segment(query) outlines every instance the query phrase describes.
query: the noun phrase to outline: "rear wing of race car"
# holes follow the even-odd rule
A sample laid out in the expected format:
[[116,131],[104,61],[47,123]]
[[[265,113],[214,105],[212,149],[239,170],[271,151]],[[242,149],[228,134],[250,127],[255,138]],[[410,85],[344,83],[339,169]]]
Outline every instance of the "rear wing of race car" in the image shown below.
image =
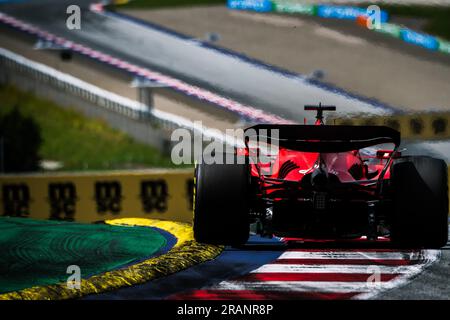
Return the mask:
[[[393,143],[397,149],[400,144],[400,132],[385,126],[358,126],[336,125],[280,125],[260,124],[245,129],[244,133],[246,140],[253,139],[264,139],[269,143],[278,143],[278,146],[294,150],[309,152],[342,152],[360,149],[384,143]],[[277,134],[273,134],[275,129],[278,129]]]

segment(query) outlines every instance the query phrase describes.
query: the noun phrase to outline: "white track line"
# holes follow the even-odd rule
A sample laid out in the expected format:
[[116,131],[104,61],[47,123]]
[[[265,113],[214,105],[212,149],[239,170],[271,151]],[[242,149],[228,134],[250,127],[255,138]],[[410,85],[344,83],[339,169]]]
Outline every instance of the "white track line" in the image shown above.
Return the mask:
[[[349,299],[370,299],[375,298],[384,291],[400,287],[406,284],[440,258],[441,250],[427,250],[404,252],[387,251],[379,252],[370,250],[357,252],[345,251],[316,251],[296,250],[285,252],[280,258],[288,256],[288,259],[300,259],[306,257],[321,257],[330,261],[335,260],[347,260],[341,257],[345,257],[353,264],[318,264],[314,265],[302,264],[281,264],[273,263],[264,265],[249,273],[250,277],[245,276],[221,282],[213,286],[202,289],[208,291],[228,291],[230,297],[234,297],[233,292],[239,296],[240,292],[256,291],[263,298],[265,292],[278,292],[281,298],[285,294],[288,298],[290,293],[307,293],[356,294]],[[407,266],[367,265],[361,263],[371,262],[374,257],[396,259],[407,261],[415,259],[416,264]],[[300,279],[291,281],[270,280],[266,281],[257,279],[269,278],[271,273],[306,273],[310,276],[286,277],[286,279]],[[348,279],[344,281],[321,281],[325,279],[323,273],[331,274],[333,280]],[[381,280],[382,275],[397,275],[390,280]],[[368,274],[367,281],[361,281],[361,274]],[[354,259],[355,254],[369,259]],[[354,277],[355,281],[351,281],[353,273],[359,275]],[[311,281],[315,276],[317,274],[317,281]],[[376,281],[377,273],[381,281]],[[259,281],[248,281],[244,279],[253,279]],[[341,277],[344,273],[347,277]],[[303,278],[308,281],[299,280]],[[387,279],[391,277],[383,277]]]
[[[408,273],[403,274],[403,275],[388,282],[392,287],[389,289],[401,287],[405,285],[411,281],[412,279],[416,277],[432,264],[439,261],[441,254],[441,250],[423,250],[423,263],[416,265],[407,267],[413,267],[415,268],[410,268]],[[351,298],[360,300],[371,299],[375,298],[382,292],[386,290],[382,288],[376,288],[370,292],[365,293]]]
[[352,274],[356,273],[363,274],[374,274],[374,266],[382,274],[409,274],[420,269],[420,265],[396,266],[374,265],[326,265],[318,264],[312,265],[290,264],[267,264],[251,272],[252,273],[329,273]]
[[419,264],[403,266],[369,265],[352,264],[348,265],[327,265],[319,264],[315,265],[295,264],[271,264],[263,265],[250,273],[312,273],[363,274],[373,275],[375,270],[381,274],[400,274],[394,280],[378,282],[344,281],[242,281],[238,280],[222,281],[206,290],[226,290],[241,291],[245,290],[266,291],[293,292],[354,293],[361,293],[351,299],[369,299],[378,296],[381,292],[404,285],[430,265],[438,260],[440,256],[440,250],[422,250],[407,252],[375,252],[371,251],[349,252],[340,251],[326,252],[289,251],[282,254],[279,259],[298,259],[307,258],[338,259],[360,259],[391,259],[418,260]]
[[394,287],[390,282],[382,282],[374,284],[373,282],[331,282],[309,281],[276,281],[252,282],[224,281],[215,286],[210,289],[215,290],[235,290],[239,291],[244,290],[267,291],[301,292],[312,292],[333,293],[370,292],[374,290],[375,286],[379,289],[390,289]]
[[341,251],[323,252],[317,252],[295,251],[289,251],[282,254],[278,259],[345,259],[372,260],[384,259],[389,260],[419,260],[424,258],[423,253],[419,251],[413,252],[346,252]]

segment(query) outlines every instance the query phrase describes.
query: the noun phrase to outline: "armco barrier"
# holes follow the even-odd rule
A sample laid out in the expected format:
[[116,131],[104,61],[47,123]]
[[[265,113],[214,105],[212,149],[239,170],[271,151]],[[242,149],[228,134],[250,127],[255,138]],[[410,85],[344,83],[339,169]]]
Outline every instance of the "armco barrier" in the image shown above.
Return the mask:
[[[357,17],[367,15],[366,9],[364,8],[353,6],[323,5],[305,4],[287,0],[228,0],[228,8],[239,10],[249,10],[261,12],[267,12],[272,11],[290,13],[298,13],[312,15],[316,15],[323,18],[345,19],[356,20]],[[388,13],[382,10],[380,12],[380,18],[381,22],[386,22],[388,19]]]
[[228,7],[232,9],[245,10],[251,10],[259,12],[265,12],[272,11],[272,2],[268,0],[228,0]]
[[108,121],[110,125],[129,134],[140,141],[151,144],[161,149],[165,149],[164,145],[159,147],[157,143],[165,145],[169,138],[169,134],[176,128],[185,128],[200,133],[207,138],[225,142],[234,145],[233,137],[222,136],[215,130],[205,127],[198,127],[189,119],[157,109],[150,110],[143,104],[100,88],[96,86],[42,64],[30,60],[3,48],[0,48],[0,83],[7,83],[16,85],[24,89],[44,94],[48,98],[52,96],[63,96],[65,100],[69,100],[71,105],[89,116],[100,117]]
[[[375,29],[373,30],[382,33],[384,33],[397,38],[400,38],[402,28],[399,26],[395,24],[387,23],[382,23],[379,29]],[[366,22],[364,19],[364,26],[363,24],[364,28],[366,26],[365,22]]]
[[278,1],[273,1],[273,9],[275,12],[286,13],[295,13],[309,15],[314,15],[316,6],[315,5],[298,3],[294,3],[291,1],[276,0]]
[[433,112],[431,113],[423,113],[407,115],[396,115],[380,117],[354,118],[328,118],[328,123],[355,125],[385,125],[400,131],[403,139],[437,140],[448,139],[450,138],[450,112],[442,113]]
[[443,40],[438,38],[439,47],[438,50],[445,53],[450,54],[450,42]]
[[[11,72],[20,73],[34,79],[39,82],[42,82],[55,87],[64,92],[79,96],[101,107],[121,114],[134,119],[150,119],[154,117],[146,106],[138,102],[123,97],[90,84],[81,80],[40,63],[37,63],[3,48],[0,48],[0,65],[2,72],[0,76],[0,81],[4,82],[8,82]],[[172,123],[165,121],[171,127],[176,126]]]
[[[37,37],[37,38],[60,47],[88,57],[127,72],[137,77],[157,83],[169,89],[177,91],[185,95],[221,108],[239,115],[245,119],[257,122],[270,123],[285,123],[290,121],[247,105],[245,105],[207,90],[187,83],[167,75],[134,64],[86,46],[58,36],[4,13],[0,12],[0,22],[14,28]],[[102,14],[104,3],[98,3],[90,5],[90,10],[97,13]]]
[[70,173],[7,175],[0,176],[1,199],[0,215],[73,221],[92,222],[109,219],[132,217],[140,217],[192,223],[192,215],[193,170],[158,170]]
[[430,50],[437,50],[439,46],[438,40],[434,37],[429,35],[417,32],[404,28],[402,28],[400,32],[400,36],[403,41],[420,46]]
[[[317,16],[324,18],[344,19],[351,20],[356,20],[360,16],[364,16],[368,14],[366,8],[355,7],[349,6],[322,5],[317,5]],[[380,10],[380,22],[385,23],[388,19],[388,14],[384,11]]]

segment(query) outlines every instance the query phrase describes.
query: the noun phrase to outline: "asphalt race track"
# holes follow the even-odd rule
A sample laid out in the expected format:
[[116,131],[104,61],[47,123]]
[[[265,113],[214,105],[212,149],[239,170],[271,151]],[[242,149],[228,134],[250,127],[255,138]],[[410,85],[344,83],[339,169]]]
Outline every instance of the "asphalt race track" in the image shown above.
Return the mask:
[[305,114],[301,106],[317,101],[318,97],[324,102],[336,105],[343,114],[358,113],[369,113],[373,114],[390,113],[395,109],[385,104],[363,98],[357,99],[349,93],[334,87],[305,80],[302,76],[277,69],[224,50],[212,49],[203,43],[169,32],[157,26],[142,25],[110,14],[106,15],[89,11],[89,5],[93,0],[76,1],[82,7],[82,23],[81,30],[69,30],[66,26],[66,7],[75,1],[43,0],[45,1],[28,1],[24,3],[0,5],[0,11],[52,33],[124,60],[174,77],[217,93],[240,102],[288,119],[302,122]]
[[[193,265],[186,265],[174,270],[170,275],[153,279],[142,278],[128,286],[117,285],[107,292],[93,290],[84,299],[226,299],[230,298],[249,299],[412,299],[431,298],[448,299],[450,288],[448,277],[450,252],[448,248],[440,250],[402,250],[379,248],[358,243],[333,245],[326,243],[312,245],[287,242],[280,239],[269,240],[253,237],[247,246],[240,248],[227,248],[215,259]],[[89,10],[90,0],[77,1],[83,8],[81,30],[67,30],[65,23],[67,6],[75,1],[40,0],[13,4],[0,5],[0,11],[54,34],[140,66],[154,70],[223,95],[239,102],[294,121],[303,121],[302,105],[320,100],[329,104],[335,104],[342,113],[351,114],[360,112],[377,114],[395,111],[394,107],[365,99],[357,99],[350,94],[326,85],[313,83],[298,75],[289,74],[226,52],[210,48],[199,42],[153,27],[145,26],[118,18],[112,14],[96,13]]]
[[89,300],[106,299],[187,299],[191,300],[216,299],[352,299],[448,299],[449,286],[447,278],[450,253],[447,248],[440,250],[404,250],[386,249],[386,245],[369,245],[361,243],[343,243],[339,244],[315,243],[287,243],[278,239],[263,239],[253,236],[245,247],[238,249],[227,247],[222,254],[215,259],[180,272],[145,284],[120,289],[116,291],[85,297]]
[[[213,299],[317,299],[321,300],[342,299],[420,299],[427,298],[448,299],[447,271],[449,260],[449,245],[441,250],[397,250],[381,239],[379,244],[369,244],[362,241],[352,241],[343,243],[325,242],[301,242],[278,238],[268,239],[252,236],[247,244],[240,248],[227,248],[223,251],[220,247],[199,245],[192,241],[192,229],[186,225],[147,219],[120,219],[105,221],[112,226],[43,221],[17,218],[3,218],[2,222],[6,232],[1,240],[2,244],[10,248],[2,257],[4,269],[0,281],[4,282],[0,299],[41,299],[82,298],[87,300],[130,299],[208,300]],[[84,271],[81,290],[69,290],[64,281],[67,276],[65,268],[68,261],[80,266]],[[16,228],[26,228],[27,240],[9,243],[4,241],[4,237],[14,241],[10,235],[21,231]],[[20,277],[22,270],[33,270],[28,278]],[[125,232],[120,245],[112,239]],[[17,258],[9,258],[8,254],[16,254]],[[14,260],[15,268],[7,267]],[[10,282],[15,273],[17,281]]]

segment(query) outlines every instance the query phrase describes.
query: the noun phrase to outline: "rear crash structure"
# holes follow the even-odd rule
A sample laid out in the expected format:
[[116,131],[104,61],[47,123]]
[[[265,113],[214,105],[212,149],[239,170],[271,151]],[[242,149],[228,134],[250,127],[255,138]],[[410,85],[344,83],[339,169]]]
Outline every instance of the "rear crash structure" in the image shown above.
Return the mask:
[[[195,167],[194,200],[194,236],[198,242],[229,245],[242,245],[248,240],[251,224],[254,232],[264,236],[273,236],[309,239],[354,239],[364,237],[369,241],[375,241],[380,237],[389,238],[394,245],[436,248],[446,245],[448,237],[448,206],[447,165],[443,160],[425,156],[403,156],[399,151],[401,133],[388,127],[380,126],[336,126],[323,124],[323,111],[333,111],[334,106],[305,106],[305,110],[317,110],[316,125],[258,125],[246,129],[246,143],[244,148],[236,148],[235,157],[238,161],[232,164],[202,163]],[[263,139],[277,145],[276,154],[264,154],[266,161],[260,161],[260,155],[266,151],[248,142]],[[260,136],[274,129],[278,130],[277,138]]]

